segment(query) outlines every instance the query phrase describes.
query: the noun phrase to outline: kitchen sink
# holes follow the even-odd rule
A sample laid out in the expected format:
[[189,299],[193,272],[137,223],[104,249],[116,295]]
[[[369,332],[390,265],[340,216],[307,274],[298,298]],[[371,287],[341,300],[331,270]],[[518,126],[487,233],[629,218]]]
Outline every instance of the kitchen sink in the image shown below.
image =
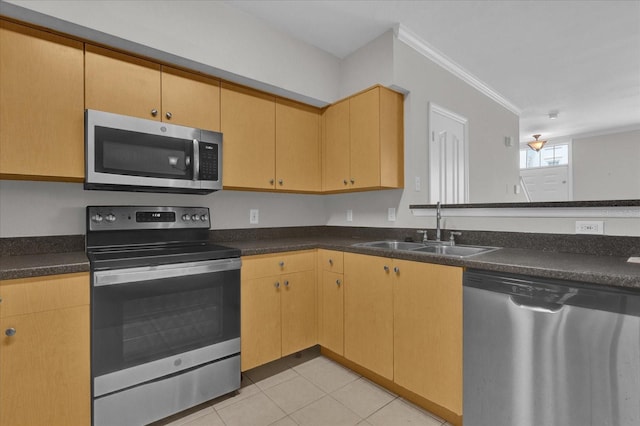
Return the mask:
[[429,246],[419,247],[412,250],[416,252],[431,253],[440,255],[456,257],[467,257],[483,253],[486,253],[500,249],[495,247],[473,246],[457,245],[453,246],[447,245],[427,245]]
[[407,251],[419,253],[428,253],[446,256],[463,258],[500,249],[496,247],[464,245],[456,245],[452,246],[445,242],[429,242],[425,243],[415,242],[407,242],[391,240],[377,241],[353,244],[354,246],[372,248],[378,248],[390,250]]
[[394,250],[412,250],[424,247],[426,246],[422,243],[397,241],[390,240],[386,241],[378,241],[354,244],[354,246],[377,248],[387,249]]

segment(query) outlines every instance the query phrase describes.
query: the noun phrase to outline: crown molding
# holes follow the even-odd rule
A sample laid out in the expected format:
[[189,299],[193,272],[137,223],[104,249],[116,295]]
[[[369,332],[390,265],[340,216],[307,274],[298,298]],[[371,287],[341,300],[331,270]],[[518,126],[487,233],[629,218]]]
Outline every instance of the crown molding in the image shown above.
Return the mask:
[[496,91],[466,70],[451,59],[439,51],[401,24],[394,26],[394,33],[397,39],[401,41],[435,63],[451,73],[515,114],[521,116],[522,110]]

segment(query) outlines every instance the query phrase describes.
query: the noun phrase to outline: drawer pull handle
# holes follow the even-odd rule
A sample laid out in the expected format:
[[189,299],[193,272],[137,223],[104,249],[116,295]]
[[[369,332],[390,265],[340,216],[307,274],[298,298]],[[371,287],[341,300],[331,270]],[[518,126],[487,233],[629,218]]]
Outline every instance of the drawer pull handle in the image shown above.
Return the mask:
[[334,260],[330,259],[328,261],[330,265],[333,265],[333,261]]
[[385,265],[384,266],[383,268],[385,272],[389,272],[389,267]]
[[279,264],[279,265],[281,268],[284,267],[284,263],[285,265],[284,261],[280,261]]
[[284,282],[285,287],[288,287],[289,286],[289,282],[290,281],[286,280]]
[[397,275],[400,271],[399,267],[394,267],[394,271]]
[[9,328],[5,330],[5,335],[9,337],[11,337],[15,335],[17,331],[16,330],[15,328]]
[[340,287],[341,283],[341,281],[342,280],[338,279],[336,281],[337,286]]
[[275,282],[274,286],[277,290],[280,286],[280,283],[279,282]]

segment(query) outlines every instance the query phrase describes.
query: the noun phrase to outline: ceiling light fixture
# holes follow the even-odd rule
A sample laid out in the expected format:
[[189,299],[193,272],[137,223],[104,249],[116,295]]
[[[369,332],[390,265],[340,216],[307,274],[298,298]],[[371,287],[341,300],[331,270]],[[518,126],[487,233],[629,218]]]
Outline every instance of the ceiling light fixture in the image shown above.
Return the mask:
[[537,152],[539,152],[542,148],[547,142],[546,140],[538,140],[538,138],[542,135],[538,134],[532,136],[535,138],[535,141],[529,142],[527,145],[533,150]]
[[549,119],[557,119],[558,115],[558,112],[556,111],[550,111],[548,115]]

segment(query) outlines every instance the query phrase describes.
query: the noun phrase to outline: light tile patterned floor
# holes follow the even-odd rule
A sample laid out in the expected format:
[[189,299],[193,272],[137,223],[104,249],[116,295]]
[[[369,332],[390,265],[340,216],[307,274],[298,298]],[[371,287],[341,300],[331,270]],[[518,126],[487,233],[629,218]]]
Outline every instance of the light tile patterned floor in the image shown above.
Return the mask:
[[316,348],[302,352],[301,356],[290,356],[247,372],[243,375],[241,388],[237,393],[228,395],[186,411],[154,424],[154,426],[344,426],[396,426],[409,425],[432,426],[450,426],[448,423],[378,386],[348,369],[320,355]]

